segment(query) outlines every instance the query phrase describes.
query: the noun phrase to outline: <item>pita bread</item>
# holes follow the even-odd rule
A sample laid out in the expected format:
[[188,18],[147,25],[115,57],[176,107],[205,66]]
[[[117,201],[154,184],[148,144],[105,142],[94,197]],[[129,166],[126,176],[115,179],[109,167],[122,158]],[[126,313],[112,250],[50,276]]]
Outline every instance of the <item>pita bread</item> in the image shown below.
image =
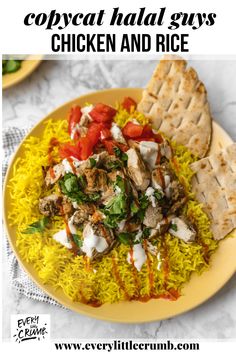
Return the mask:
[[204,208],[209,217],[212,222],[211,228],[215,239],[218,240],[222,239],[236,227],[236,143],[235,143],[222,150],[196,162],[191,165],[192,170],[196,173],[193,178],[192,182],[193,190],[195,193],[197,200],[204,205]]
[[160,62],[156,68],[150,81],[147,87],[143,92],[143,96],[141,101],[138,105],[138,110],[150,118],[155,128],[165,134],[166,136],[180,144],[187,146],[191,152],[200,157],[204,157],[208,150],[211,142],[212,122],[210,110],[207,98],[207,93],[204,84],[198,78],[197,74],[193,68],[186,68],[187,62],[176,56],[166,56]]

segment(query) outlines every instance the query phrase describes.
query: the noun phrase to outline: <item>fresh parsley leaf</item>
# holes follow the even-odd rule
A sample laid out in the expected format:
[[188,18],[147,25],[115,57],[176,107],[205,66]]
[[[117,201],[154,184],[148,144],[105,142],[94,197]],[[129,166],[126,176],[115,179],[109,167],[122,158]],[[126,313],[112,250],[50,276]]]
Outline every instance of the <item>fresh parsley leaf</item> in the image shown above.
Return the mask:
[[163,192],[159,190],[155,190],[154,194],[155,198],[159,201],[163,198]]
[[78,178],[80,186],[82,187],[82,189],[86,188],[86,180],[84,176],[80,175]]
[[141,195],[139,198],[139,209],[137,213],[134,215],[141,221],[143,221],[147,207],[148,207],[149,203],[148,197],[145,195]]
[[178,229],[177,224],[171,223],[170,228],[176,232]]
[[147,208],[149,204],[149,200],[147,196],[145,195],[141,195],[140,199],[139,197],[140,208],[144,210],[145,209]]
[[149,228],[145,228],[142,233],[142,237],[145,239],[149,237],[151,232],[151,229]]
[[135,237],[135,233],[132,233],[124,232],[119,234],[118,235],[118,239],[120,242],[120,243],[128,245],[132,245],[134,241]]
[[64,178],[59,181],[59,185],[63,194],[65,194],[71,201],[75,201],[78,203],[90,202],[97,201],[100,197],[100,193],[95,193],[88,195],[87,195],[80,189],[83,189],[86,183],[83,176],[81,176],[78,178],[74,175],[71,173],[69,173],[64,176]]
[[93,158],[89,158],[90,164],[91,169],[92,168],[96,166],[96,160]]
[[72,177],[66,179],[64,183],[65,188],[69,193],[72,192],[78,191],[79,189],[77,177],[74,175],[70,176]]
[[41,233],[44,231],[49,222],[49,218],[48,217],[44,217],[38,221],[31,224],[23,231],[24,234],[28,234]]
[[80,235],[76,234],[72,234],[73,239],[75,243],[79,248],[82,247],[83,243],[83,242]]
[[133,214],[135,214],[139,211],[139,207],[135,201],[132,201],[131,206],[130,204],[130,209]]
[[126,218],[129,210],[129,195],[127,194],[127,190],[128,186],[125,181],[121,176],[117,176],[116,178],[116,182],[114,184],[114,190],[118,189],[119,187],[119,193],[110,200],[105,207],[104,206],[103,212],[106,216],[104,222],[108,227],[115,228],[117,227],[118,222]]
[[125,181],[122,177],[118,175],[116,178],[116,181],[114,185],[115,186],[119,187],[122,193],[125,193],[126,190],[125,185]]
[[108,162],[107,167],[108,169],[113,170],[120,169],[124,166],[123,165],[122,161],[118,160],[114,160],[116,161],[112,161]]
[[120,194],[116,196],[105,206],[104,210],[105,214],[122,215],[127,212],[127,203],[126,196],[122,193],[120,193]]
[[95,201],[99,200],[101,196],[99,192],[96,192],[88,195],[88,200],[91,201]]
[[122,150],[118,147],[114,147],[113,149],[116,156],[123,162],[125,166],[127,165],[128,155],[126,153],[122,152]]

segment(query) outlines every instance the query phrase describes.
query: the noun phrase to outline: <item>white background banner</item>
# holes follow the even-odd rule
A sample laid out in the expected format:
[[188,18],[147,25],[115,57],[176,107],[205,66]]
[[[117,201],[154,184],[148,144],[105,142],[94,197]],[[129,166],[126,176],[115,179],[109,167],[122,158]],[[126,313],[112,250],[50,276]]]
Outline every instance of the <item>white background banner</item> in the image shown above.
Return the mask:
[[[106,55],[120,54],[124,56],[155,54],[163,52],[172,52],[179,53],[187,50],[186,54],[203,55],[236,55],[235,34],[235,1],[205,0],[192,1],[186,0],[165,0],[154,1],[134,0],[107,1],[101,0],[97,2],[89,0],[83,1],[69,1],[43,0],[37,1],[27,0],[15,1],[1,2],[4,7],[1,11],[1,29],[2,37],[1,41],[2,53],[11,54],[29,53],[34,54],[47,54],[60,53],[64,48],[64,53],[70,53],[79,54],[81,58],[88,54],[98,56],[105,51],[109,51]],[[111,25],[112,16],[115,7],[120,16],[115,18],[115,24]],[[113,46],[108,46],[109,36],[113,38],[114,34]],[[65,42],[62,47],[62,41],[70,41],[69,47]]]

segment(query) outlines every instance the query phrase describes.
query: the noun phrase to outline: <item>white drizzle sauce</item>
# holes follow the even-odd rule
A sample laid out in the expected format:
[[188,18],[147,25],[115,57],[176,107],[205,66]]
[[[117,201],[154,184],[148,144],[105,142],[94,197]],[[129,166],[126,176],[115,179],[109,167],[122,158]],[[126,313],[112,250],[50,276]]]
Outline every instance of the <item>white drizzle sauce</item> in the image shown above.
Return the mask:
[[70,249],[72,248],[72,246],[69,240],[68,239],[67,232],[66,234],[66,229],[64,229],[57,232],[57,233],[53,235],[53,239],[60,243],[67,248]]
[[90,258],[91,258],[94,250],[95,250],[100,253],[104,251],[108,246],[108,244],[105,238],[98,236],[95,234],[91,224],[88,223],[85,227],[83,231],[83,244],[81,248],[82,251]]
[[121,130],[119,126],[113,122],[112,124],[111,131],[110,129],[113,138],[118,142],[125,144],[126,144],[126,140],[125,140]]
[[[142,246],[140,242],[139,244],[135,244],[133,247],[133,259],[135,268],[140,272],[143,265],[146,261],[147,257],[145,251]],[[131,255],[129,251],[127,258],[128,263],[131,264]]]
[[155,190],[153,189],[155,188],[149,187],[148,187],[145,193],[145,194],[148,198],[148,199],[151,203],[154,208],[156,207],[156,199],[154,195]]

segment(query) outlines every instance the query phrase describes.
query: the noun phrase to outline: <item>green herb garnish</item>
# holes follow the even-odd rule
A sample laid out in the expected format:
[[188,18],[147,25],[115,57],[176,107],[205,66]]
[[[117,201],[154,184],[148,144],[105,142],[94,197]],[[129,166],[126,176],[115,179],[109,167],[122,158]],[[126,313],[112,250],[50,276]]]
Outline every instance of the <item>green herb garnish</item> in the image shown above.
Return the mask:
[[176,232],[178,229],[177,224],[171,223],[170,228]]
[[131,206],[130,204],[130,209],[133,214],[134,214],[138,213],[139,209],[139,207],[135,201],[132,201]]
[[92,168],[96,166],[96,160],[93,158],[89,158],[90,164],[91,169]]
[[122,150],[118,147],[114,147],[113,149],[116,156],[122,161],[125,166],[127,165],[128,155],[126,153],[122,152]]
[[82,247],[83,243],[83,242],[80,235],[76,234],[72,234],[73,239],[75,243],[79,248]]
[[149,237],[151,233],[151,229],[149,228],[145,228],[142,233],[142,237],[145,239]]
[[64,194],[72,201],[74,201],[78,203],[88,202],[92,202],[97,201],[100,197],[100,193],[84,194],[83,190],[86,185],[86,184],[85,180],[83,176],[80,176],[78,179],[74,174],[70,173],[68,173],[59,181],[59,185],[63,194]]
[[120,169],[124,166],[123,165],[122,161],[118,160],[114,160],[116,161],[112,161],[108,162],[107,167],[108,169],[113,170]]
[[128,197],[126,194],[126,188],[125,181],[121,176],[117,176],[116,181],[114,184],[114,190],[117,186],[120,190],[120,193],[112,198],[104,208],[102,212],[106,215],[106,219],[104,221],[104,222],[107,226],[113,228],[117,227],[117,223],[127,217],[128,209]]
[[154,194],[155,198],[159,201],[162,200],[163,196],[163,192],[159,190],[155,190]]
[[31,224],[23,231],[24,234],[28,234],[41,233],[44,231],[49,222],[49,218],[47,217],[43,217],[42,219],[38,220],[38,221]]
[[139,244],[140,243],[140,239],[136,240],[136,238],[137,232],[123,232],[119,234],[118,233],[118,237],[117,235],[119,241],[121,241],[119,242],[123,244],[130,245]]

